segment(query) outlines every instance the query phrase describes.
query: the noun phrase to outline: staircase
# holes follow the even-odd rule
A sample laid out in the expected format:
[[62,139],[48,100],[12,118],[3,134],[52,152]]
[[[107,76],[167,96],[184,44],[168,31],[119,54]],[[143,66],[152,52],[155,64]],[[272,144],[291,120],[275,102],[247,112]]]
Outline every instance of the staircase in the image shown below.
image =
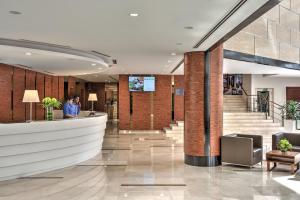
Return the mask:
[[168,127],[164,128],[164,131],[167,137],[171,138],[175,140],[177,144],[183,144],[184,136],[184,121],[178,121],[174,124],[170,124],[170,127]]
[[235,133],[244,134],[254,134],[263,136],[263,140],[264,150],[267,151],[271,149],[272,143],[272,134],[285,130],[279,123],[274,123],[272,119],[268,118],[266,119],[265,113],[255,112],[247,112],[247,106],[242,96],[238,95],[224,95],[223,111],[223,135]]

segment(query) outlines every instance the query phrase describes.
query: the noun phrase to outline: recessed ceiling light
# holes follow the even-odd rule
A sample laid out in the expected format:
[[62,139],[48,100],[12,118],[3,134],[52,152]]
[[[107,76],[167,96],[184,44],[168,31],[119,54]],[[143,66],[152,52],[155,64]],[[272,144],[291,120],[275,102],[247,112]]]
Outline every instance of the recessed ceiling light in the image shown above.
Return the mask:
[[97,69],[102,70],[102,68],[100,67]]
[[96,63],[93,63],[90,65],[95,66],[96,66]]
[[176,56],[176,53],[171,53],[172,56]]
[[186,29],[190,30],[194,28],[193,26],[187,26],[183,28]]
[[18,15],[23,14],[21,12],[17,11],[9,11],[10,14]]
[[169,60],[166,62],[170,63],[173,61]]
[[129,16],[134,17],[138,17],[140,15],[137,13],[130,13]]
[[25,55],[30,56],[33,54],[30,52],[26,52]]

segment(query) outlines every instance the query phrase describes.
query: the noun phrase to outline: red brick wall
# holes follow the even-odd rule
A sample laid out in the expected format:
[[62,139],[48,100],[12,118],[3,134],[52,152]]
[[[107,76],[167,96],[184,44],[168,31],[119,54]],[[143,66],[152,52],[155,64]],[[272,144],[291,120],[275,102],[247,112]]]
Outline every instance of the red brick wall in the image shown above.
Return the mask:
[[[13,70],[14,70],[13,77],[13,121],[16,122],[24,122],[25,120],[25,104],[23,103],[22,102],[23,97],[25,88],[25,69],[18,68],[14,67]],[[1,78],[1,74],[0,76]]]
[[119,96],[118,94],[119,103],[118,101],[119,106],[119,110],[118,108],[119,114],[119,128],[122,130],[129,130],[130,128],[130,95],[128,85],[128,75],[119,75]]
[[156,82],[156,86],[154,94],[153,110],[154,118],[153,116],[154,124],[154,129],[156,130],[160,130],[164,128],[165,127],[169,127],[170,124],[172,119],[172,83],[171,76],[167,75],[157,75],[155,76]]
[[64,100],[64,77],[63,76],[59,76],[58,85],[58,92],[59,90],[58,94],[59,100],[62,101]]
[[134,130],[150,130],[151,128],[151,108],[150,95],[152,95],[148,92],[132,92],[132,122],[131,122],[133,131]]
[[185,97],[184,101],[185,107],[185,117],[184,146],[184,150],[185,154],[193,156],[204,156],[204,130],[205,132],[204,125],[204,67],[205,61],[204,57],[204,52],[193,52],[189,53],[186,53],[184,58],[185,68]]
[[175,75],[174,78],[174,121],[184,121],[184,96],[176,95],[176,89],[184,89],[184,75]]
[[12,100],[11,96],[12,88],[12,79],[13,69],[11,66],[3,64],[0,64],[0,94],[1,98],[0,109],[0,122],[11,122],[12,120]]
[[[59,85],[60,84],[56,84],[58,78],[53,76],[47,75],[29,70],[24,69],[4,64],[0,64],[0,95],[6,98],[2,98],[0,106],[0,113],[4,113],[0,117],[0,123],[13,122],[22,122],[29,119],[29,103],[24,104],[22,101],[25,89],[34,89],[38,90],[39,96],[41,101],[46,95],[52,97],[52,93],[54,90],[55,96],[59,94],[55,91],[59,91],[60,95],[64,97],[63,84],[60,92]],[[40,104],[41,103],[33,103],[33,119],[42,120],[44,119],[44,110]],[[53,87],[57,88],[52,91]],[[61,78],[63,83],[63,77]]]
[[211,156],[219,156],[220,154],[220,138],[222,134],[223,128],[223,46],[221,45],[211,51],[210,62],[210,67],[211,65],[210,72],[210,124],[211,138]]
[[171,102],[172,93],[171,88],[172,87],[171,80],[171,76],[157,75],[156,78],[156,91],[152,93],[148,92],[132,92],[132,106],[133,112],[131,117],[130,114],[130,94],[128,86],[128,75],[120,75],[119,78],[119,128],[122,130],[151,130],[151,114],[153,114],[153,129],[163,129],[163,127],[167,127],[171,122]]

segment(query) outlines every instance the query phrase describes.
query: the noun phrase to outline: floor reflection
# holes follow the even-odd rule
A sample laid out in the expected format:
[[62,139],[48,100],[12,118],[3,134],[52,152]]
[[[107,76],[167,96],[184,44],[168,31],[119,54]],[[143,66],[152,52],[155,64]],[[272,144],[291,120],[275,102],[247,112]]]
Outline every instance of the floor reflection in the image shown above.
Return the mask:
[[41,200],[45,199],[56,200],[70,199],[83,200],[118,200],[123,199],[144,200],[153,199],[172,200],[217,199],[226,200],[241,199],[245,200],[278,199],[299,199],[300,180],[298,175],[292,177],[289,173],[289,166],[282,166],[271,173],[266,172],[266,166],[250,169],[227,165],[209,168],[188,166],[183,163],[183,146],[161,133],[144,133],[118,134],[117,124],[110,122],[108,126],[104,141],[102,153],[96,157],[79,165],[47,173],[40,174],[29,178],[0,182],[0,200],[7,200],[19,199],[24,200]]

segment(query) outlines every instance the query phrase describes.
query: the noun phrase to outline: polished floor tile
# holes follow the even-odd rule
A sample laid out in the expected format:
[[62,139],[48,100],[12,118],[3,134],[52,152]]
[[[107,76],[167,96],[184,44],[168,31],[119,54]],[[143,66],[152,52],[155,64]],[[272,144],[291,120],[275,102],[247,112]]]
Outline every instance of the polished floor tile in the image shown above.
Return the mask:
[[150,133],[118,134],[118,129],[113,124],[109,124],[104,141],[102,153],[94,158],[75,166],[63,169],[41,174],[26,178],[0,182],[0,200],[76,200],[185,200],[194,200],[198,199],[209,200],[234,200],[238,199],[247,200],[287,200],[300,199],[300,174],[290,175],[289,166],[281,165],[270,173],[266,171],[265,162],[263,167],[258,165],[252,169],[227,165],[209,168],[188,166],[183,163],[183,147],[161,133]]

